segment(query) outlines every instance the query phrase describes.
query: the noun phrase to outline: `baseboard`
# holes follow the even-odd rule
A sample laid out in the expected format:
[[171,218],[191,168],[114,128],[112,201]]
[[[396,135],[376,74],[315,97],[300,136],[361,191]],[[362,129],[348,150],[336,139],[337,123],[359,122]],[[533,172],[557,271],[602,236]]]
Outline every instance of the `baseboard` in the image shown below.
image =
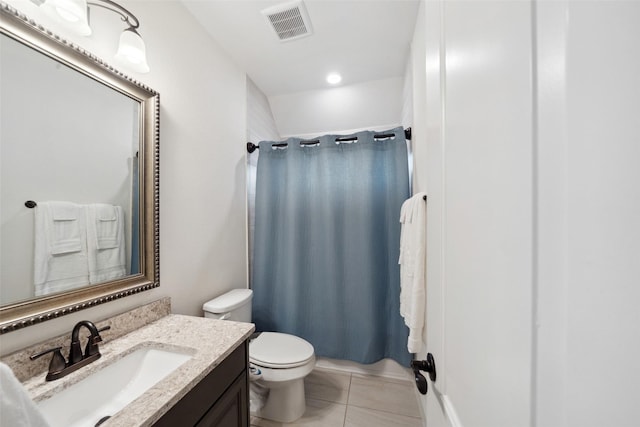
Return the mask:
[[462,423],[461,423],[454,406],[452,402],[447,395],[442,395],[442,401],[445,413],[445,417],[446,417],[451,427],[463,427]]
[[316,367],[321,368],[365,375],[372,375],[403,380],[412,381],[412,377],[410,369],[404,367],[393,360],[389,359],[384,359],[373,364],[365,365],[350,361],[318,357],[316,363]]
[[415,395],[418,402],[421,415],[421,418],[423,422],[423,425],[426,426],[427,414],[426,406],[427,404],[427,399],[426,395],[422,395],[419,391],[417,387],[415,387],[414,390]]

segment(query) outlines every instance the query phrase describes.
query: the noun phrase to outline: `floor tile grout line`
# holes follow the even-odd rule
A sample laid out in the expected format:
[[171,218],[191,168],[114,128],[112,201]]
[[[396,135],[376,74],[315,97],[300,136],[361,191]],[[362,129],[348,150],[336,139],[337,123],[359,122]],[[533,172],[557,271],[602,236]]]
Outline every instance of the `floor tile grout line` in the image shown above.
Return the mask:
[[393,412],[386,410],[378,408],[372,408],[355,404],[351,404],[346,406],[352,406],[360,409],[376,411],[381,412],[388,414],[401,416],[418,419],[422,419],[422,416],[420,415],[417,416],[404,414],[403,413]]
[[349,383],[347,389],[347,400],[346,404],[349,405],[350,400],[351,386],[353,378],[352,374],[349,374]]
[[327,399],[329,398],[313,397],[307,397],[307,399],[315,401],[319,401],[323,402],[332,403],[334,404],[346,406],[348,404],[345,402],[341,402],[333,400]]
[[346,427],[346,423],[347,415],[349,408],[350,393],[351,389],[352,374],[350,372],[349,377],[349,384],[347,390],[347,402],[345,408],[345,412],[343,420],[343,427]]
[[379,382],[383,382],[404,385],[413,385],[414,383],[413,378],[408,378],[392,377],[381,375],[375,374],[371,374],[356,372],[349,372],[345,371],[326,368],[315,368],[313,372],[319,373],[327,373],[335,375],[341,375],[353,377],[367,381]]
[[362,382],[379,383],[384,383],[405,386],[413,386],[413,383],[411,381],[407,381],[391,379],[384,377],[376,377],[357,375],[356,378],[364,381]]

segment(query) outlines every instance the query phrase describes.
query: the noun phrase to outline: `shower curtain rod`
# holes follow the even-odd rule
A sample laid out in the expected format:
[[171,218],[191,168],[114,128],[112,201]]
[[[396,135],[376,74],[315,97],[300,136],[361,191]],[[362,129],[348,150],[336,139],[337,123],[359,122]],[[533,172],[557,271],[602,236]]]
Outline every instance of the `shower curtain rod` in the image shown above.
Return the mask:
[[[247,152],[252,153],[257,149],[259,149],[259,146],[251,142],[247,142]],[[340,137],[336,138],[336,142],[342,142],[353,141],[357,140],[357,137]],[[302,145],[315,145],[321,142],[317,139],[313,140],[304,140],[299,143]],[[404,130],[405,135],[405,139],[410,140],[412,135],[410,127]],[[374,138],[388,138],[394,136],[394,134],[379,134],[374,136]],[[288,143],[276,143],[271,145],[273,147],[286,147]]]

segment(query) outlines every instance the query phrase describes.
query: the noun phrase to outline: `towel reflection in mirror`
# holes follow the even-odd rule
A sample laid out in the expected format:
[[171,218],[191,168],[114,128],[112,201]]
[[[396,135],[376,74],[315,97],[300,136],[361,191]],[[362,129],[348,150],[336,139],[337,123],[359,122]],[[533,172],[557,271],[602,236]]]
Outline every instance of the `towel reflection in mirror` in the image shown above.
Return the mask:
[[36,296],[51,294],[120,278],[126,276],[126,255],[124,233],[124,213],[122,207],[106,204],[79,204],[62,201],[39,202],[35,210],[35,237],[34,282]]

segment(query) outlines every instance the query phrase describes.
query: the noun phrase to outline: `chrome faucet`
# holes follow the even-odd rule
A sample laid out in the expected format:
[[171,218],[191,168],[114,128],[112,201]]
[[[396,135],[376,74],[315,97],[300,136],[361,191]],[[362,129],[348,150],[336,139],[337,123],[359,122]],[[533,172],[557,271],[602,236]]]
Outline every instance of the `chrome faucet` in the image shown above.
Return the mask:
[[[92,321],[84,320],[77,323],[73,328],[68,362],[61,353],[61,347],[52,348],[30,356],[30,360],[34,360],[42,356],[51,352],[53,353],[52,359],[50,363],[48,373],[45,379],[49,381],[61,378],[78,369],[85,366],[101,357],[98,346],[98,342],[102,342],[102,337],[98,333],[111,328],[108,326],[98,329]],[[91,334],[87,342],[84,353],[82,352],[79,337],[81,327],[86,327]]]

